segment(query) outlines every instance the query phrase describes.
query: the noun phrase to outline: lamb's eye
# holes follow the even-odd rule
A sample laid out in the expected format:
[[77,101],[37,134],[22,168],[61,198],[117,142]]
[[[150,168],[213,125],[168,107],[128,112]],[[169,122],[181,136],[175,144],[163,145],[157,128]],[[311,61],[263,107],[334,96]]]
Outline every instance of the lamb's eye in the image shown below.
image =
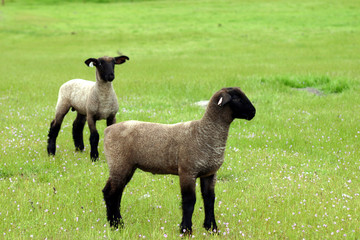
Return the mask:
[[242,102],[241,98],[237,96],[233,96],[232,100],[235,102]]

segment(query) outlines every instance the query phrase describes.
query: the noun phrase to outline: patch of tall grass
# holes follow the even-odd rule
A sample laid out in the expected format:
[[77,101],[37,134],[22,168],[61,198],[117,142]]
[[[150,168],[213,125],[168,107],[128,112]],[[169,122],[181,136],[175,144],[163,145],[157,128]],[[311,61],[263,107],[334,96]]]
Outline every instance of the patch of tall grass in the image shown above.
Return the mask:
[[330,77],[326,76],[292,76],[288,77],[278,77],[274,80],[281,82],[283,84],[292,88],[308,88],[306,87],[316,88],[327,93],[340,93],[348,89],[349,88],[348,81],[345,79],[330,79]]

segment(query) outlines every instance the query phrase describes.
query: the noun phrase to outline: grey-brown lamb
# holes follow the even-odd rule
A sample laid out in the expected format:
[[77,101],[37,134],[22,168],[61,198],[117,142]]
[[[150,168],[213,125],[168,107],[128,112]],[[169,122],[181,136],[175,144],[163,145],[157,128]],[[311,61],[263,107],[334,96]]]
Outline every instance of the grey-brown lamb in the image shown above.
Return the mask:
[[208,230],[217,231],[217,225],[215,220],[214,211],[216,173],[224,161],[224,153],[230,125],[235,118],[250,120],[255,116],[255,108],[240,88],[224,88],[214,94],[209,103],[202,119],[188,122],[173,124],[164,124],[134,121],[121,122],[110,126],[105,129],[104,144],[104,151],[110,171],[109,178],[103,190],[104,197],[107,209],[107,217],[111,226],[118,227],[123,225],[122,217],[120,213],[120,204],[123,191],[125,186],[129,182],[137,168],[155,174],[173,174],[179,176],[181,189],[183,218],[180,227],[181,233],[192,234],[192,216],[196,199],[195,190],[196,178],[200,178],[202,196],[204,203],[205,214],[204,227]]

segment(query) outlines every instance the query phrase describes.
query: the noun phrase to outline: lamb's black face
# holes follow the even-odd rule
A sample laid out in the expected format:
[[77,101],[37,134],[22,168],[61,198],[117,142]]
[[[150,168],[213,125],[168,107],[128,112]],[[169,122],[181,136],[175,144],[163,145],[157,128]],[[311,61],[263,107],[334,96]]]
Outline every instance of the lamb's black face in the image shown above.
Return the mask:
[[85,65],[86,64],[91,67],[94,66],[96,67],[99,74],[102,80],[110,82],[114,80],[115,76],[114,75],[114,68],[115,64],[121,64],[125,62],[125,61],[130,59],[127,56],[109,57],[104,56],[104,57],[96,59],[94,58],[90,58],[85,61]]
[[102,80],[106,81],[110,82],[114,80],[114,70],[115,62],[114,58],[102,58],[98,59],[98,64],[97,69],[100,75],[101,79],[104,79]]
[[236,118],[250,120],[255,116],[256,110],[255,108],[245,94],[238,88],[229,88],[227,89],[226,89],[231,98],[230,98],[228,103],[231,108],[233,112],[233,118]]

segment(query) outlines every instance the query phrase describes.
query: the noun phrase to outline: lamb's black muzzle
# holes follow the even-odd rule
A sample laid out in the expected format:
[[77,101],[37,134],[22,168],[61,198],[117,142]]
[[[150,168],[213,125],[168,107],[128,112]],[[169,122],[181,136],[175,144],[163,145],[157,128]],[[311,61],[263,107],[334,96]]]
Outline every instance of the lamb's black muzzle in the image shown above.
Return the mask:
[[105,77],[105,80],[109,82],[112,82],[114,79],[114,74],[113,73],[109,73],[111,74],[107,74]]
[[254,107],[254,110],[250,113],[246,119],[246,120],[250,120],[249,121],[253,119],[255,117],[256,111]]

